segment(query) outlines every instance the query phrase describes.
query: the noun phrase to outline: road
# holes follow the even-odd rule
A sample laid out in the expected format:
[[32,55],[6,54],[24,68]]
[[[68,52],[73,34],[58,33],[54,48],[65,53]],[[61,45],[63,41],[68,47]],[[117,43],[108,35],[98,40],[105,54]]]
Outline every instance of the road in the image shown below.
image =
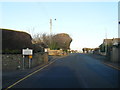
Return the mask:
[[19,83],[13,86],[12,88],[118,88],[118,79],[119,81],[118,75],[120,72],[119,70],[115,69],[112,68],[103,64],[103,63],[96,59],[86,55],[87,54],[81,54],[75,53],[77,54],[71,54],[68,56],[61,58],[58,59],[53,63],[49,65],[43,69],[32,75],[24,80],[23,80]]

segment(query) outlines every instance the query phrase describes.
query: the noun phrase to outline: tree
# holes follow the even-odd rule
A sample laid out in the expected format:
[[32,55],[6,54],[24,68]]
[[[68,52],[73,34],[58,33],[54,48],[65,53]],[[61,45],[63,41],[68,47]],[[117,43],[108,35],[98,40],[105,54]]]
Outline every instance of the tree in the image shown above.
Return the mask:
[[70,36],[69,35],[64,33],[58,34],[54,35],[56,34],[51,34],[51,35],[44,33],[42,34],[38,34],[34,35],[33,43],[36,43],[41,45],[42,42],[46,47],[47,47],[53,50],[57,50],[61,49],[66,50],[70,48],[70,44],[72,40]]
[[66,50],[70,49],[70,44],[72,41],[72,39],[68,34],[64,33],[59,33],[61,34],[56,34],[53,38],[56,43],[58,48],[60,49],[60,48],[64,50]]
[[40,45],[45,48],[55,49],[57,46],[56,45],[58,44],[55,43],[53,38],[54,34],[48,35],[50,34],[43,33],[41,34],[35,34],[33,38],[33,43],[39,44]]

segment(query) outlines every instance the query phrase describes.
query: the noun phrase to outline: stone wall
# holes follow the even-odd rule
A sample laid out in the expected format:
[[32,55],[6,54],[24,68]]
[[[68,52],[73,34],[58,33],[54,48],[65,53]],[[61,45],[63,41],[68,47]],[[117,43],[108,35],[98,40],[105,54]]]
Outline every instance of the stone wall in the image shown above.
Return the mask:
[[63,51],[61,50],[48,50],[48,54],[51,55],[55,55],[53,56],[59,55],[63,55]]
[[[23,58],[22,54],[3,54],[2,57],[2,70],[4,71],[8,70],[12,70],[23,69]],[[32,63],[32,67],[30,68],[33,68],[34,67],[48,62],[48,54],[46,53],[35,53],[34,52],[33,57],[31,61]],[[25,56],[24,61],[25,59],[25,66],[24,64],[26,70],[27,69],[29,68],[29,60],[28,56]]]

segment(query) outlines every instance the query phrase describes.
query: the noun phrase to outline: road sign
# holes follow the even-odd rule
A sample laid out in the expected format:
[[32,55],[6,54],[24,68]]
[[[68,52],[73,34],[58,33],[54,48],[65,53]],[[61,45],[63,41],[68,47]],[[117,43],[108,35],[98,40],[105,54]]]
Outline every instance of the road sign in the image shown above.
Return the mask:
[[31,66],[31,62],[33,51],[33,50],[28,48],[26,49],[22,49],[23,59],[23,69],[24,71],[24,67],[25,61],[24,63],[25,59],[24,61],[24,55],[29,55],[29,69]]
[[32,59],[32,55],[29,55],[29,59]]
[[28,49],[23,49],[22,52],[23,55],[32,55],[33,54],[33,50],[31,49],[26,48]]
[[45,48],[44,51],[47,52],[48,52],[48,48]]

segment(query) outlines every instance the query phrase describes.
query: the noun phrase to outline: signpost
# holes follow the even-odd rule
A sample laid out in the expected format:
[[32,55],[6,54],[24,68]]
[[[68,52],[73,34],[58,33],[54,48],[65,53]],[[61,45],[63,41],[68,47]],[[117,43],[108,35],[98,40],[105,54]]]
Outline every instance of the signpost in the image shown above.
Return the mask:
[[31,64],[32,59],[32,55],[29,55],[29,69],[31,67],[32,63]]
[[22,52],[23,55],[32,55],[33,54],[33,50],[31,49],[26,48],[28,49],[23,49]]
[[24,69],[24,65],[25,61],[24,60],[24,56],[27,55],[29,56],[29,69],[31,67],[31,63],[33,51],[34,50],[28,48],[26,49],[22,49],[23,59],[23,71]]
[[23,56],[23,71],[24,69],[24,54]]

